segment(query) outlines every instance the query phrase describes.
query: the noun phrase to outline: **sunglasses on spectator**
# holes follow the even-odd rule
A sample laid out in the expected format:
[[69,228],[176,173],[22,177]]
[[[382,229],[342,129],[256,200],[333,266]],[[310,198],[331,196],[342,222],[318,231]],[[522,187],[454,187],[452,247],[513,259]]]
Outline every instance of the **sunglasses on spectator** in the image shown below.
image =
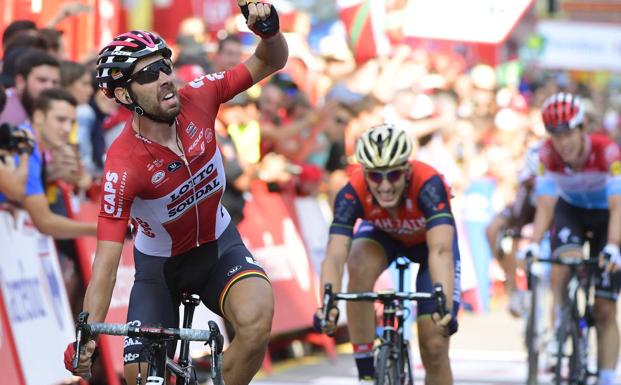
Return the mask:
[[408,169],[407,167],[402,167],[386,170],[366,170],[365,172],[369,180],[376,184],[381,184],[385,178],[392,184],[399,181],[401,177],[405,174]]
[[129,77],[128,83],[134,81],[142,85],[148,84],[157,81],[161,72],[165,73],[166,75],[170,75],[172,72],[172,63],[167,59],[163,58],[148,65],[143,68]]

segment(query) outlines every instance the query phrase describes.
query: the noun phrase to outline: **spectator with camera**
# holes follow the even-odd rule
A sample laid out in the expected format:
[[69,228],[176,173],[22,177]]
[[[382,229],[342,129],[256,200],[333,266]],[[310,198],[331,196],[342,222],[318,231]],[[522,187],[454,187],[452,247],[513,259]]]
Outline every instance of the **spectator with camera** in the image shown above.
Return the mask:
[[[26,185],[29,165],[29,157],[32,151],[34,143],[30,134],[26,131],[12,126],[7,123],[0,124],[0,205],[3,201],[2,196],[4,194],[8,200],[18,200],[32,187]],[[14,157],[18,158],[16,162]]]
[[[33,143],[29,136],[32,131],[48,149],[63,145],[66,141],[72,125],[75,121],[75,109],[77,104],[74,98],[64,90],[56,89],[51,89],[43,92],[33,106],[32,126],[25,124],[18,129],[14,128],[10,130],[10,141],[3,140],[2,143],[10,143],[11,153],[16,154],[15,158],[24,157],[19,155],[20,151],[31,151],[30,156],[25,160],[28,164],[27,180],[24,187],[19,186],[21,194],[13,194],[0,186],[0,203],[4,202],[9,198],[22,206],[29,214],[35,226],[40,232],[51,236],[57,239],[65,239],[96,234],[96,224],[75,221],[52,212],[45,193],[44,182],[48,173],[76,173],[64,162],[59,162],[53,167],[49,171],[38,143]],[[14,159],[18,169],[23,168],[21,159]]]

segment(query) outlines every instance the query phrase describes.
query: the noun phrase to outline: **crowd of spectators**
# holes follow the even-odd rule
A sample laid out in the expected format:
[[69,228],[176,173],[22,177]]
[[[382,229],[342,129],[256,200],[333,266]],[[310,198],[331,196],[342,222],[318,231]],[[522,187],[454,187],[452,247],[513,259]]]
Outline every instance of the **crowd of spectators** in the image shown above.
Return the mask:
[[[432,165],[442,172],[450,184],[457,203],[472,181],[489,177],[497,184],[492,205],[498,210],[513,199],[517,176],[523,163],[525,149],[545,133],[538,110],[544,98],[562,89],[583,95],[589,111],[589,129],[605,131],[616,138],[621,138],[618,111],[621,99],[612,97],[608,90],[572,81],[562,74],[525,69],[519,77],[501,82],[494,68],[481,64],[473,65],[456,53],[426,50],[395,43],[390,55],[358,63],[345,45],[325,44],[315,53],[308,45],[308,24],[302,16],[287,32],[291,56],[285,69],[261,84],[237,96],[221,107],[215,128],[226,164],[227,186],[224,203],[236,222],[243,221],[243,210],[254,180],[266,182],[271,190],[316,197],[330,201],[346,181],[349,167],[356,162],[352,155],[355,140],[366,128],[384,122],[393,123],[407,131],[416,144],[415,157]],[[15,21],[2,32],[3,55],[0,79],[6,99],[0,111],[0,122],[26,128],[35,138],[43,167],[41,174],[46,201],[56,215],[67,216],[67,208],[58,191],[60,187],[70,189],[79,197],[97,197],[106,150],[122,128],[129,113],[97,89],[94,77],[94,61],[89,57],[70,62],[64,55],[62,34],[51,26],[40,28],[30,21]],[[246,43],[250,35],[235,29],[235,23],[226,23],[227,33],[216,38],[182,31],[174,42],[175,69],[180,87],[198,77],[228,69],[242,61],[250,50]],[[61,238],[94,233],[94,225],[75,222],[38,222],[41,230]],[[13,163],[0,165],[0,176],[12,173],[24,181],[23,155]],[[30,191],[25,188],[17,191],[2,191],[8,198],[4,205],[23,205]],[[58,244],[66,266],[74,266],[75,254],[70,244]],[[62,10],[62,16],[67,17],[87,9]],[[75,312],[80,307],[77,293],[72,299]],[[72,269],[65,268],[67,282],[72,281]],[[54,223],[52,230],[44,223]]]

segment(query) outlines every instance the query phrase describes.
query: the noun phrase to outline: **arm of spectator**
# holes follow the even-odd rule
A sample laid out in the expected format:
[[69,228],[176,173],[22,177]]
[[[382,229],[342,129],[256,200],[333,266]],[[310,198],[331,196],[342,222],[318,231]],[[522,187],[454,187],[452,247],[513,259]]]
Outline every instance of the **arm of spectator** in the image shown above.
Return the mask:
[[285,156],[271,152],[267,154],[263,157],[258,165],[257,172],[257,176],[262,180],[266,182],[272,182],[285,183],[291,180],[290,165]]
[[425,119],[409,121],[410,122],[405,123],[403,128],[410,133],[411,137],[416,138],[420,138],[435,132],[445,123],[445,119],[441,117],[434,117]]
[[86,105],[84,106],[78,106],[77,113],[77,119],[78,129],[77,133],[78,137],[79,149],[81,161],[87,172],[94,174],[97,168],[93,159],[93,148],[91,134],[95,121],[95,114],[93,110],[90,106]]
[[[0,191],[10,200],[19,202],[23,200],[26,186],[26,182],[28,175],[29,154],[22,154],[19,158],[19,164],[16,168],[11,164],[6,164],[2,161],[0,161]],[[5,161],[12,163],[14,159],[9,155],[5,155]]]
[[67,145],[60,149],[54,150],[52,160],[48,165],[47,170],[47,181],[51,182],[52,181],[61,180],[70,184],[82,190],[86,190],[92,185],[92,177],[86,170],[81,163],[77,148]]
[[275,124],[267,121],[261,121],[261,134],[262,138],[277,141],[293,137],[301,133],[306,128],[315,126],[320,121],[321,117],[319,113],[315,111],[311,111],[303,117],[295,120],[289,123],[276,126]]
[[375,83],[375,87],[372,94],[382,101],[386,103],[392,99],[395,91],[394,84],[395,86],[395,76],[399,73],[398,69],[403,63],[412,53],[411,47],[404,45],[400,45],[396,49],[394,54],[382,68],[379,76]]
[[55,26],[67,18],[73,16],[83,13],[91,12],[92,8],[89,4],[85,4],[80,2],[68,2],[60,6],[57,13],[46,25],[46,27],[51,28],[55,28]]
[[54,213],[50,210],[48,202],[44,194],[34,194],[26,197],[23,202],[24,207],[28,212],[36,228],[42,233],[51,236],[56,239],[70,239],[82,236],[96,236],[97,230],[97,225],[93,222],[81,222],[70,219]]
[[245,164],[242,170],[242,173],[237,176],[232,182],[233,186],[240,191],[248,191],[250,188],[252,180],[256,179],[257,173],[257,165],[253,164]]

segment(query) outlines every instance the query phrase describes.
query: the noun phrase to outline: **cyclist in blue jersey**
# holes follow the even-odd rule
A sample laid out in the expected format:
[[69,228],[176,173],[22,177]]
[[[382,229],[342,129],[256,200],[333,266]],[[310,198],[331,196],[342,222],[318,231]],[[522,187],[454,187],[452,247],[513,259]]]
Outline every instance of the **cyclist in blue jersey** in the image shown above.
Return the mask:
[[[584,121],[584,108],[578,96],[567,93],[558,93],[547,99],[542,108],[543,121],[550,136],[540,151],[540,167],[536,182],[537,203],[534,225],[533,242],[527,247],[526,254],[536,257],[539,253],[539,244],[552,224],[551,245],[553,257],[582,257],[584,243],[589,233],[593,235],[589,242],[591,257],[604,256],[610,262],[607,268],[600,266],[596,283],[596,297],[593,312],[597,333],[599,385],[612,385],[619,353],[619,331],[616,319],[617,309],[616,303],[619,291],[619,279],[609,272],[621,266],[619,247],[621,240],[621,153],[617,144],[608,137],[585,132]],[[551,286],[554,304],[560,304],[563,299],[568,278],[567,268],[554,265],[551,276]],[[553,342],[549,348],[555,349]]]

